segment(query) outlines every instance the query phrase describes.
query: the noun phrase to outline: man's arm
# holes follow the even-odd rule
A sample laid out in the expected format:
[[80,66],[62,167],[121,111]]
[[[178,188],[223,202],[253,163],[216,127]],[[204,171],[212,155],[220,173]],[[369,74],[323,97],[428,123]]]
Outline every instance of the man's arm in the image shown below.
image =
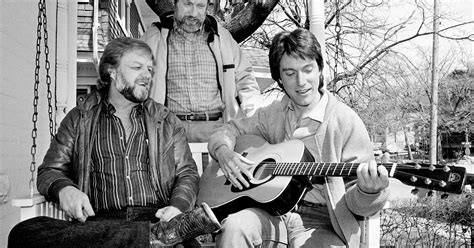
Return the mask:
[[233,38],[229,33],[229,36],[231,40],[232,51],[234,55],[235,73],[236,91],[238,96],[240,100],[240,106],[242,110],[246,116],[250,116],[255,113],[256,109],[260,108],[263,104],[263,96],[261,95],[259,86],[255,78],[254,73],[252,66],[248,60],[244,55],[237,42]]
[[266,126],[264,122],[267,119],[265,113],[264,109],[260,109],[253,116],[236,119],[230,121],[211,135],[208,145],[208,149],[210,154],[215,160],[219,162],[219,165],[224,174],[234,186],[240,189],[250,186],[243,175],[245,175],[251,179],[252,175],[247,169],[249,165],[254,163],[234,151],[237,138],[242,135],[253,135],[261,137],[264,139],[266,133]]
[[175,181],[170,201],[170,205],[175,207],[184,212],[193,208],[196,200],[199,182],[199,176],[195,162],[193,159],[186,137],[185,130],[179,119],[171,114],[172,118],[171,125],[174,125],[174,134],[173,138],[174,146],[174,156],[176,170]]
[[95,214],[90,203],[88,196],[83,192],[79,190],[77,186],[70,177],[74,177],[74,171],[72,163],[74,149],[74,145],[76,141],[76,126],[79,122],[76,118],[79,114],[77,109],[74,109],[69,112],[61,123],[57,133],[51,143],[50,147],[47,152],[42,164],[38,167],[38,178],[37,185],[39,192],[48,198],[59,202],[62,209],[66,212],[68,216],[83,222],[90,216],[94,216]]
[[59,191],[66,186],[71,186],[78,187],[72,180],[74,171],[72,167],[72,158],[74,150],[74,146],[76,137],[76,126],[78,122],[75,117],[79,115],[78,110],[73,108],[66,116],[61,123],[57,133],[52,140],[49,148],[44,158],[43,162],[38,168],[37,186],[39,193],[55,201],[59,201]]
[[359,166],[357,173],[358,175],[357,183],[350,187],[346,192],[345,197],[349,210],[355,214],[363,216],[369,216],[374,214],[378,211],[383,208],[388,198],[388,190],[386,189],[388,185],[388,174],[385,168],[377,168],[373,155],[373,150],[368,133],[361,119],[355,115],[351,127],[344,136],[346,137],[344,149],[342,155],[342,162],[357,162],[366,163]]

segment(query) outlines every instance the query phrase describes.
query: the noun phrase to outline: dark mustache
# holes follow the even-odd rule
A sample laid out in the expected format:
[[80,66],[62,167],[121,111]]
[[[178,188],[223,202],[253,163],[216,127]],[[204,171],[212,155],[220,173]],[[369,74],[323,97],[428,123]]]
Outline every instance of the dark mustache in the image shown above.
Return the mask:
[[186,16],[182,19],[185,21],[187,20],[200,22],[200,19],[190,16]]

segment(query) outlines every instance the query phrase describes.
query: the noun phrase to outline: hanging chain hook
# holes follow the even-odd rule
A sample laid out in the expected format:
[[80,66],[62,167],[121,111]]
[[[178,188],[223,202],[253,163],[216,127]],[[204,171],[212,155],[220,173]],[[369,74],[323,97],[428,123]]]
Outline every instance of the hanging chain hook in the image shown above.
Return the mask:
[[32,197],[34,193],[35,183],[36,161],[37,146],[36,142],[38,131],[37,127],[38,117],[39,88],[40,80],[40,67],[41,47],[42,31],[44,32],[45,54],[46,57],[45,62],[46,75],[47,93],[48,105],[49,125],[50,137],[52,140],[54,133],[53,110],[51,102],[52,97],[51,84],[49,56],[48,37],[47,28],[46,5],[45,0],[39,0],[38,3],[37,31],[36,48],[34,86],[33,109],[33,113],[32,118],[33,126],[31,134],[32,140],[31,152],[32,159],[29,170],[30,170],[31,176],[29,182],[30,195]]
[[30,195],[33,196],[34,190],[34,186],[35,176],[34,174],[36,170],[36,160],[35,162],[36,150],[37,127],[38,115],[38,106],[39,96],[38,92],[39,84],[40,59],[41,51],[41,41],[42,33],[41,33],[43,21],[43,2],[40,0],[38,2],[38,15],[37,32],[36,47],[35,70],[34,96],[33,99],[33,114],[32,116],[33,128],[31,133],[32,139],[31,153],[32,159],[30,166],[31,177],[29,183]]

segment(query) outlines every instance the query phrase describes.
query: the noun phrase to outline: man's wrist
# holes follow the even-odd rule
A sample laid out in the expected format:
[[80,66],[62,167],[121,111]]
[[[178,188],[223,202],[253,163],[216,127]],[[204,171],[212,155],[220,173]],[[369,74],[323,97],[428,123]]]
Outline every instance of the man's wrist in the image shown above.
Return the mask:
[[220,149],[225,148],[229,149],[229,147],[225,144],[220,144],[220,145],[216,147],[215,152],[216,156],[217,154],[218,153]]
[[67,179],[58,179],[49,187],[48,194],[53,200],[59,202],[59,192],[63,189],[68,186],[72,186],[76,188],[78,188],[71,180]]

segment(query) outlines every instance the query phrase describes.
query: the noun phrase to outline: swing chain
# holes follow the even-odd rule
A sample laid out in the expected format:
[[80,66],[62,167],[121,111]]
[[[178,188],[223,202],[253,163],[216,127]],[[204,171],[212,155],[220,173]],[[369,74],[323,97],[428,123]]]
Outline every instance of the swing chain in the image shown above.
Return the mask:
[[336,35],[335,40],[335,54],[334,61],[335,59],[334,72],[334,79],[333,90],[334,94],[336,91],[336,87],[337,81],[336,82],[338,71],[338,62],[340,58],[341,62],[341,64],[344,72],[347,70],[347,66],[343,51],[343,45],[341,35],[342,28],[340,16],[341,16],[341,5],[340,0],[336,0],[336,12],[335,21],[336,19],[335,27],[335,31]]
[[48,39],[47,20],[46,11],[46,2],[47,1],[43,0],[43,12],[42,10],[43,18],[44,43],[45,60],[46,78],[47,91],[48,111],[49,124],[50,140],[52,140],[55,132],[54,129],[53,113],[52,98],[51,82],[50,69],[49,52]]
[[334,65],[334,78],[333,89],[333,93],[336,93],[336,88],[337,80],[336,82],[338,70],[339,50],[340,42],[341,44],[340,37],[340,33],[341,29],[340,20],[339,0],[336,0],[335,4],[336,9],[335,18],[336,21],[334,29],[336,34],[335,41],[335,46]]
[[36,166],[35,158],[37,150],[36,140],[37,136],[38,108],[39,95],[38,92],[40,81],[39,75],[40,73],[41,41],[42,37],[42,28],[43,26],[46,59],[45,60],[46,77],[47,91],[48,107],[49,125],[50,137],[52,140],[54,133],[53,110],[51,102],[52,97],[51,86],[51,79],[49,71],[50,69],[49,56],[48,37],[47,28],[46,5],[45,0],[38,0],[38,17],[36,46],[35,69],[35,76],[33,106],[33,114],[32,116],[33,128],[31,133],[32,139],[31,153],[32,159],[30,166],[31,177],[29,182],[30,194],[33,197]]

